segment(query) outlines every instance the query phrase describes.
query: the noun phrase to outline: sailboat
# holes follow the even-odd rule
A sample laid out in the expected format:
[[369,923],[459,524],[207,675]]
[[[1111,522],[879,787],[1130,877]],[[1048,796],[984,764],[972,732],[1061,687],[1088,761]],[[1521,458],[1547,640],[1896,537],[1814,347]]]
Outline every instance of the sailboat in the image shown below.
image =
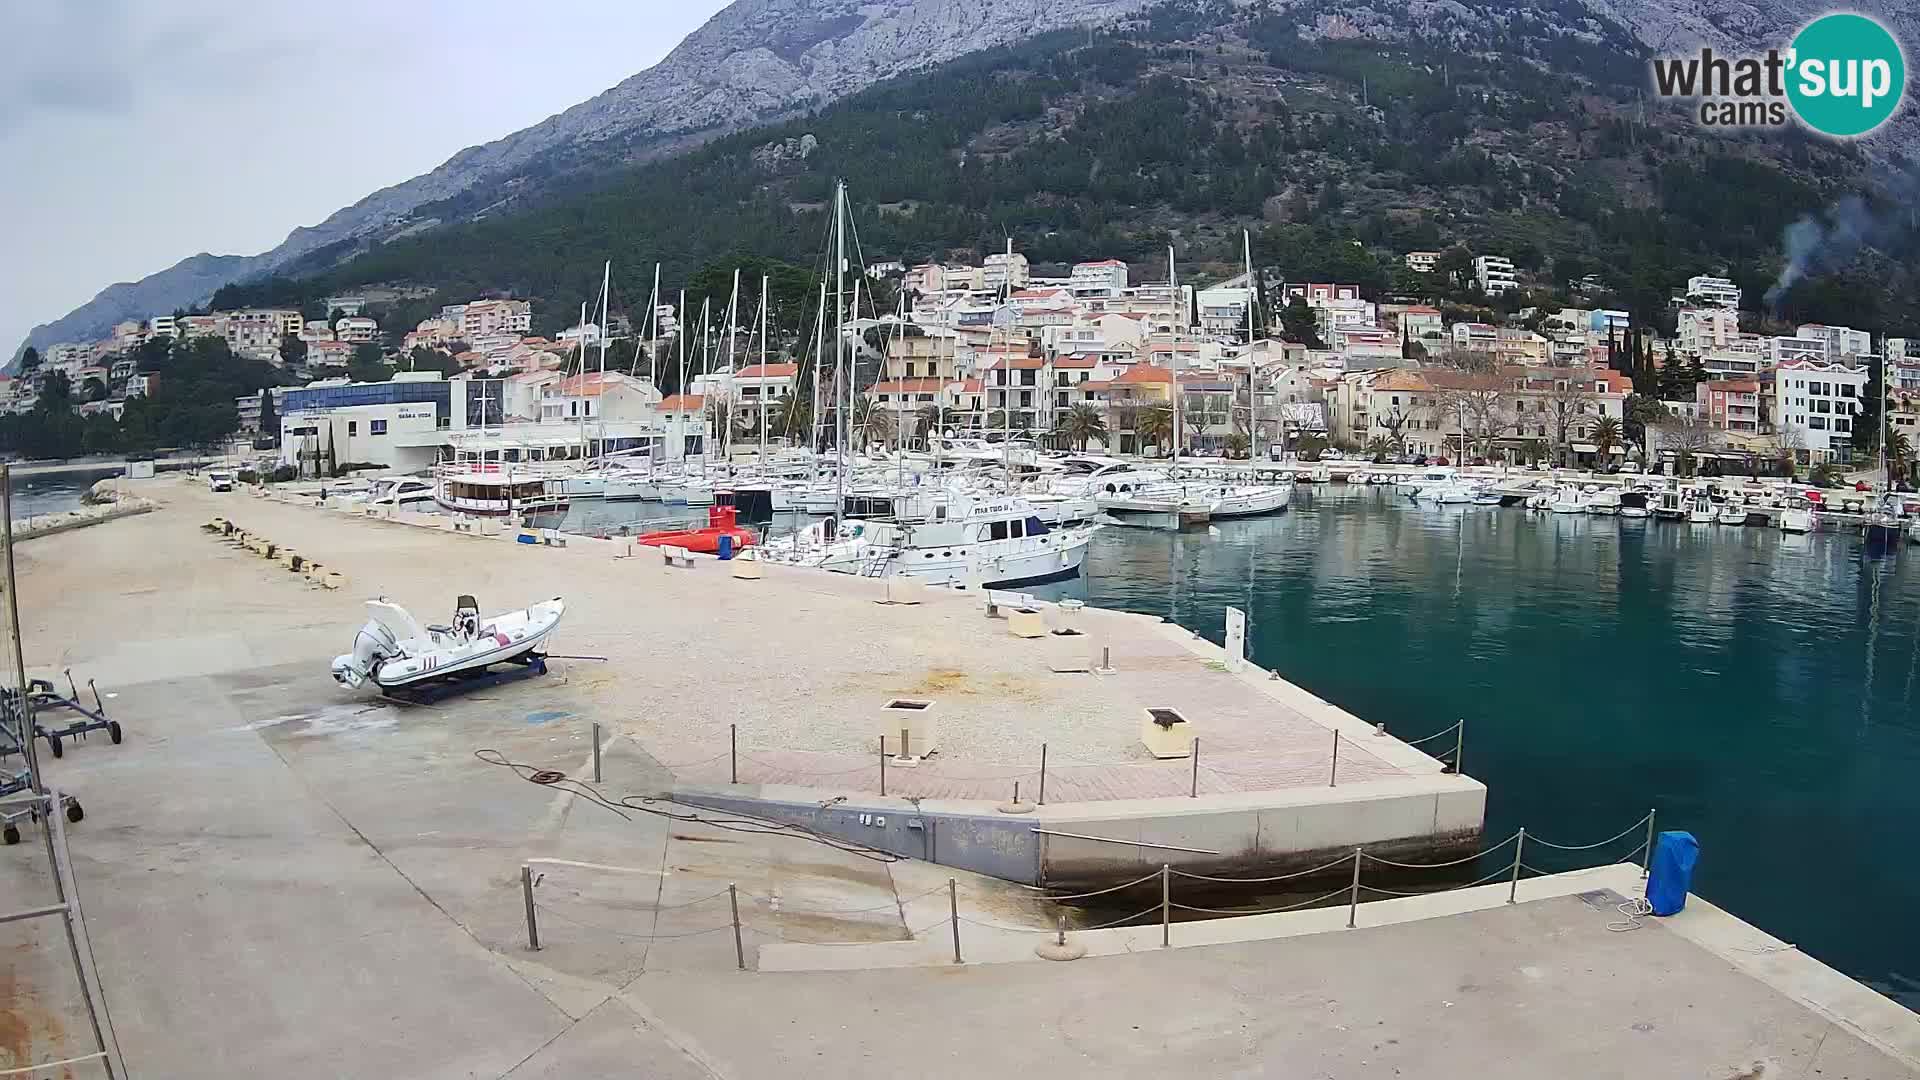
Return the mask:
[[1897,548],[1907,526],[1904,516],[1904,501],[1893,491],[1886,452],[1886,444],[1889,437],[1888,410],[1883,399],[1880,410],[1881,425],[1876,456],[1877,475],[1874,497],[1869,505],[1864,527],[1865,544],[1869,555],[1885,554]]

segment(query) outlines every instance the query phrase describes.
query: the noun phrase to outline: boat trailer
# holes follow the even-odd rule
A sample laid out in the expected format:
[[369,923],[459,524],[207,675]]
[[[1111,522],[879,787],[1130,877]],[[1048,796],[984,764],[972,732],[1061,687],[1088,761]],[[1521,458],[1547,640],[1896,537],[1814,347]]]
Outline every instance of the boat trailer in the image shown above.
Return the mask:
[[[51,681],[36,678],[29,681],[28,695],[35,718],[32,735],[46,740],[52,756],[57,759],[65,755],[65,740],[82,739],[91,731],[106,731],[112,744],[120,744],[124,738],[121,725],[107,716],[97,688],[91,678],[88,685],[94,700],[91,709],[82,702],[69,669],[65,672],[70,688],[70,696],[60,696]],[[7,736],[0,743],[0,760],[11,754],[23,752],[12,733],[20,730],[16,693],[7,695],[5,700]],[[78,714],[79,718],[63,726],[51,726],[38,718],[56,711],[64,711]]]
[[382,690],[383,697],[399,703],[413,705],[431,705],[447,698],[548,674],[546,654],[530,652],[509,660],[500,661],[486,668],[454,674],[439,680]]

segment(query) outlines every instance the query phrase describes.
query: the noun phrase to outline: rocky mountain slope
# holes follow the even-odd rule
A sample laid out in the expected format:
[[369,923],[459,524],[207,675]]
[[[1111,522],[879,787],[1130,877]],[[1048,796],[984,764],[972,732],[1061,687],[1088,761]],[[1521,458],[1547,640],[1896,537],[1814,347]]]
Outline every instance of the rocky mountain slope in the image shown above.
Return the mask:
[[62,319],[35,328],[29,345],[97,336],[119,319],[203,301],[221,284],[278,268],[301,256],[334,245],[345,246],[438,222],[419,209],[463,197],[462,217],[480,214],[529,176],[561,169],[604,169],[795,110],[818,106],[887,77],[1050,30],[1122,17],[1148,5],[1148,0],[737,0],[688,37],[659,64],[562,113],[490,144],[465,149],[431,172],[372,194],[315,226],[295,228],[280,246],[209,274],[211,256],[197,255],[138,282],[117,284]]
[[[435,171],[375,193],[313,227],[296,228],[280,246],[254,257],[198,255],[139,282],[112,286],[70,315],[34,329],[29,344],[96,337],[117,320],[202,301],[219,285],[281,270],[298,260],[309,266],[348,254],[372,241],[525,206],[569,182],[684,149],[706,138],[815,107],[899,74],[1064,27],[1123,20],[1153,6],[1152,0],[737,0],[656,65],[585,103],[504,139],[462,151]],[[1726,49],[1781,43],[1796,25],[1823,9],[1812,0],[1565,0],[1557,5],[1569,25],[1593,12],[1620,24],[1655,51],[1680,50],[1704,41]],[[1920,28],[1920,15],[1889,0],[1875,0],[1860,9],[1887,17],[1909,41]],[[1419,0],[1437,14],[1464,13],[1471,6],[1456,0]],[[1275,10],[1302,6],[1307,0],[1274,0]]]

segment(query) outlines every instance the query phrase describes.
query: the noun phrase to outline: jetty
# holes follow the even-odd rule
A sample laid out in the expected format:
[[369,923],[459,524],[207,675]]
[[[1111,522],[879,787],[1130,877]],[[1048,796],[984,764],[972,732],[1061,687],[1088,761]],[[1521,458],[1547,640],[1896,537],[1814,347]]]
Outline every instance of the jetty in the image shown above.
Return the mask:
[[[133,485],[161,509],[18,550],[28,667],[100,677],[132,734],[112,755],[74,748],[49,775],[87,798],[88,820],[69,829],[70,861],[117,1050],[138,1075],[560,1076],[614,1073],[642,1060],[663,1076],[978,1074],[1016,1068],[1117,1077],[1243,1071],[1293,1061],[1304,1075],[1917,1075],[1920,1027],[1911,1013],[1700,899],[1669,920],[1622,912],[1641,886],[1633,822],[1612,857],[1581,873],[1534,875],[1516,851],[1512,875],[1423,896],[1365,862],[1435,864],[1506,842],[1483,834],[1486,789],[1471,778],[1472,733],[1439,716],[1419,732],[1385,732],[1181,629],[1138,615],[910,587],[769,565],[663,564],[613,540],[455,530],[433,519],[329,509],[161,479]],[[490,610],[558,594],[569,600],[550,676],[425,707],[400,708],[333,686],[325,668],[362,619],[361,599],[387,594],[424,616],[466,593]],[[42,922],[0,925],[0,1062],[11,1068],[85,1052],[85,1019],[58,934]],[[1168,882],[1295,873],[1329,895],[1290,911],[1198,921],[1208,894]],[[45,899],[44,856],[25,844],[0,850],[0,894],[27,906]],[[1107,888],[1126,904],[1109,918],[1061,908],[1048,896]],[[250,545],[203,527],[217,517],[246,529]],[[324,573],[293,569],[288,547]]]

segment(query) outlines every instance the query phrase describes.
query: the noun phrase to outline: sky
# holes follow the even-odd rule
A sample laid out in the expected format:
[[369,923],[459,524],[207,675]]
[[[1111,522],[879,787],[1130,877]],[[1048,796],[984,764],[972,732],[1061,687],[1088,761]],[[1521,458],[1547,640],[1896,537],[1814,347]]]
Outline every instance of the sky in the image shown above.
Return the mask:
[[529,126],[648,68],[728,0],[545,0],[327,0],[0,0],[0,354],[9,354],[32,326],[62,316],[111,283],[138,279],[195,253],[256,254],[373,191],[431,170],[461,149]]

